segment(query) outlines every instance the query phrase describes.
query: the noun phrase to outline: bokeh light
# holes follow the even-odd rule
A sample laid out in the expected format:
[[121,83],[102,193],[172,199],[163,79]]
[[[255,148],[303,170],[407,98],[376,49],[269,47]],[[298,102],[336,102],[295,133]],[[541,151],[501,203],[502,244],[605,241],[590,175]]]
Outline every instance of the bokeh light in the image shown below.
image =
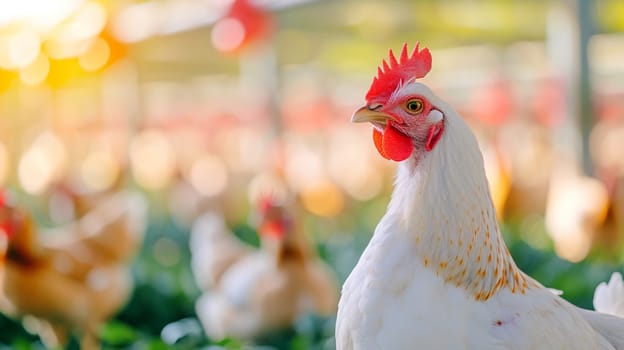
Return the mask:
[[219,50],[225,52],[232,51],[239,47],[242,44],[245,37],[245,28],[239,20],[231,18],[227,18],[218,22],[213,28],[211,36],[213,45]]
[[28,65],[23,67],[19,70],[19,75],[22,82],[27,85],[37,85],[43,82],[47,76],[49,72],[50,66],[47,56],[40,54],[37,58]]
[[100,38],[95,38],[87,50],[79,55],[78,58],[80,65],[84,70],[89,71],[94,71],[99,69],[103,67],[107,62],[110,56],[110,48],[106,41]]
[[215,196],[223,192],[226,188],[228,184],[228,172],[224,162],[219,158],[213,155],[205,154],[195,160],[192,165],[188,177],[190,182],[199,193],[205,196]]
[[176,169],[176,162],[175,155],[169,140],[163,133],[155,130],[149,130],[141,133],[133,140],[130,146],[130,157],[133,176],[139,184],[147,189],[154,190],[160,189],[166,186],[171,180]]
[[81,180],[88,189],[95,192],[105,190],[111,186],[120,174],[120,167],[114,155],[109,152],[103,151],[95,151],[88,154],[81,164],[80,171]]
[[308,184],[302,188],[300,193],[302,201],[302,203],[307,210],[317,215],[325,217],[334,217],[341,213],[345,204],[344,196],[338,187],[332,182],[326,179],[324,179]]
[[106,24],[107,16],[105,8],[99,3],[92,1],[86,1],[81,4],[69,19],[65,20],[57,29],[55,33],[55,38],[61,42],[81,42],[93,38],[101,32]]
[[14,34],[10,37],[8,45],[9,59],[12,66],[20,68],[27,66],[33,62],[38,57],[40,48],[40,40],[38,35],[33,31],[28,29],[24,29],[19,32]]
[[20,183],[26,192],[34,195],[42,193],[50,184],[61,176],[64,170],[66,163],[66,151],[63,142],[54,134],[50,132],[44,132],[36,138],[34,142],[26,149],[19,161],[18,168],[18,176]]

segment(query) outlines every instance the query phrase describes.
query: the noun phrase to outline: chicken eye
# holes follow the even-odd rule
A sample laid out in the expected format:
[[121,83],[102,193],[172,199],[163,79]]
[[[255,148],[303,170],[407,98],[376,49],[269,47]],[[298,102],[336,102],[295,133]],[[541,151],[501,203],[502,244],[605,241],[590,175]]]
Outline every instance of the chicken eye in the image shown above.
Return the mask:
[[420,99],[410,99],[406,104],[406,110],[411,114],[417,114],[422,112],[424,108],[424,104],[422,100]]

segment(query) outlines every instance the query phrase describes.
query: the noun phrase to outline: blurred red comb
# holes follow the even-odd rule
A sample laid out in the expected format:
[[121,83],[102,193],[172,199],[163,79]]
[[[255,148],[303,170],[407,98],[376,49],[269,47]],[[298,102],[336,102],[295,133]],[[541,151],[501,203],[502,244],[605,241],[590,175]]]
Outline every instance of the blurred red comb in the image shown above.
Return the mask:
[[[9,238],[13,235],[14,231],[13,223],[9,220],[4,219],[6,220],[0,222],[0,233],[2,233],[6,234]],[[8,204],[8,192],[4,189],[0,189],[0,208],[6,207]]]
[[257,204],[258,206],[258,210],[262,213],[266,213],[271,207],[275,206],[276,202],[276,198],[274,194],[270,193],[266,193],[259,196]]
[[406,82],[412,79],[416,79],[424,77],[431,70],[432,59],[428,48],[424,48],[419,51],[419,44],[418,42],[410,55],[406,42],[402,49],[401,54],[398,60],[391,49],[389,51],[389,63],[385,60],[382,61],[382,66],[378,67],[378,72],[372,83],[366,96],[366,100],[369,101],[373,98],[383,98],[387,99],[397,88],[401,82]]

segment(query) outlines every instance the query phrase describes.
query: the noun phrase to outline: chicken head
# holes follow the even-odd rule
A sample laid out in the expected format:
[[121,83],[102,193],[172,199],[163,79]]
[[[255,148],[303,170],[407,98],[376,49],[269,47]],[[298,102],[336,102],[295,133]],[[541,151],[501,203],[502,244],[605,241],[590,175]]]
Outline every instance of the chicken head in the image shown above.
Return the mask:
[[410,157],[414,151],[420,152],[431,151],[442,136],[444,129],[444,114],[438,106],[438,100],[425,85],[415,82],[416,79],[424,77],[429,71],[431,67],[431,55],[427,48],[419,50],[418,44],[410,55],[406,44],[398,60],[391,49],[389,53],[389,64],[384,60],[366,96],[366,105],[357,110],[352,117],[352,122],[369,122],[373,124],[373,138],[377,149],[383,157],[396,161],[402,161]]

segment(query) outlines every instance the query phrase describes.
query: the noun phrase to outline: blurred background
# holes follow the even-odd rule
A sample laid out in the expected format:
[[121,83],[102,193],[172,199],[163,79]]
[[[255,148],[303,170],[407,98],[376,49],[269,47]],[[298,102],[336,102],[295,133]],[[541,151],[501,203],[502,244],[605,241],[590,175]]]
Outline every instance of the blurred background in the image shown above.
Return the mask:
[[[521,268],[544,284],[564,291],[564,298],[590,309],[594,287],[613,271],[622,270],[624,210],[624,2],[617,0],[488,1],[246,0],[9,0],[0,2],[0,186],[10,189],[13,203],[31,215],[41,237],[51,228],[65,227],[87,215],[103,222],[111,218],[91,211],[113,194],[131,190],[147,203],[143,243],[125,264],[136,281],[126,304],[107,320],[101,333],[104,349],[242,348],[242,340],[231,337],[216,340],[204,334],[194,303],[204,291],[193,276],[189,239],[192,226],[206,212],[217,213],[231,232],[248,245],[258,247],[256,200],[265,187],[290,197],[296,210],[293,217],[319,258],[330,266],[339,286],[353,267],[387,205],[396,165],[377,155],[367,126],[349,124],[350,115],[360,104],[388,47],[398,51],[405,41],[412,47],[418,40],[432,51],[433,69],[424,81],[461,113],[478,134],[494,199],[509,249]],[[333,316],[302,315],[288,328],[255,341],[257,349],[333,349]],[[0,349],[43,349],[36,327],[19,317],[0,316]],[[77,339],[71,338],[68,348],[79,348]],[[72,304],[70,297],[59,302]]]

